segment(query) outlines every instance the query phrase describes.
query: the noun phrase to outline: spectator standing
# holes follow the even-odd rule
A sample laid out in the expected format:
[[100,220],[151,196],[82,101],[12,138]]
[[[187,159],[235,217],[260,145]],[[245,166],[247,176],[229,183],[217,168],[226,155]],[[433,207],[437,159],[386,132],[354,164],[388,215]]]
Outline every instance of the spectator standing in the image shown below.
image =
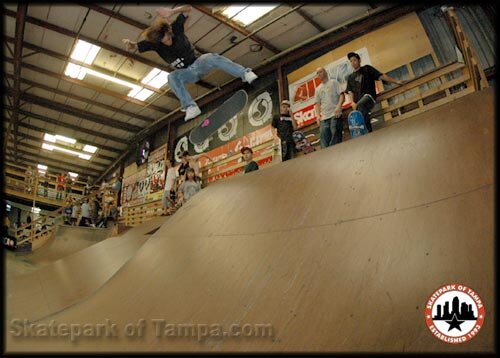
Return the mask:
[[179,193],[178,206],[180,206],[189,200],[193,196],[201,190],[201,180],[196,176],[193,168],[188,168],[186,171],[186,178],[184,182],[180,185],[179,189]]
[[60,173],[56,178],[57,185],[56,189],[57,193],[56,196],[56,200],[62,200],[63,198],[63,193],[65,186],[65,177],[63,173]]
[[244,174],[254,171],[259,170],[259,168],[258,164],[254,161],[253,160],[253,152],[251,148],[247,147],[242,147],[241,152],[243,156],[243,158],[247,163],[244,169]]
[[177,172],[173,166],[171,161],[167,159],[165,163],[166,163],[167,172],[165,182],[163,194],[162,199],[163,215],[167,215],[170,213],[171,209],[175,207],[176,184],[176,180]]
[[72,193],[71,192],[72,179],[69,173],[67,173],[65,179],[65,188],[66,196],[67,196]]
[[40,177],[40,181],[41,185],[43,188],[43,195],[44,197],[48,197],[48,184],[49,186],[48,179],[46,173],[42,173]]
[[361,66],[360,56],[354,52],[350,52],[347,56],[350,62],[354,72],[349,75],[347,82],[346,93],[348,93],[352,102],[351,106],[353,110],[358,110],[363,114],[365,125],[369,133],[372,129],[370,115],[370,111],[376,103],[376,95],[375,80],[381,80],[400,85],[405,82],[397,80],[386,74],[382,73],[370,65]]
[[73,205],[72,207],[71,220],[71,224],[72,226],[76,226],[80,212],[80,206],[77,200],[75,200]]
[[315,109],[316,113],[316,121],[320,128],[320,140],[321,148],[325,148],[336,144],[342,141],[342,105],[345,99],[345,95],[341,89],[340,84],[334,79],[329,79],[327,71],[322,67],[316,68],[316,72],[322,83],[317,87],[315,95],[316,103]]
[[79,227],[80,226],[91,226],[91,220],[90,209],[88,201],[88,199],[83,199],[83,201],[81,205],[81,218]]
[[272,125],[276,130],[277,134],[281,141],[282,161],[285,161],[293,158],[296,152],[295,145],[292,135],[293,131],[297,129],[297,125],[295,119],[292,117],[290,109],[290,102],[287,100],[283,100],[280,107],[280,114],[273,117],[272,121]]
[[26,183],[25,190],[26,192],[31,193],[33,184],[33,180],[34,174],[32,169],[31,166],[28,166],[25,172],[25,185]]

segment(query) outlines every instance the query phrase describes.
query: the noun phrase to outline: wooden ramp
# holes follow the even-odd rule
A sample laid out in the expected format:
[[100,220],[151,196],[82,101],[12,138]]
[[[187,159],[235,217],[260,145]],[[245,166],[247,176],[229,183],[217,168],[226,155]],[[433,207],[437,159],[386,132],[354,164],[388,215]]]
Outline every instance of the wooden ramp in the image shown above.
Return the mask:
[[112,228],[99,229],[90,227],[84,227],[64,225],[57,225],[54,237],[45,244],[39,248],[30,253],[16,255],[21,259],[39,266],[46,265],[93,245],[110,237]]
[[165,217],[159,217],[131,229],[121,235],[109,238],[44,266],[29,274],[7,277],[6,284],[6,318],[21,317],[34,321],[63,310],[88,296],[96,291],[120,269],[140,248],[150,237],[147,233],[163,224],[168,219]]
[[[418,116],[360,138],[256,172],[218,182],[205,189],[174,215],[104,287],[85,301],[41,321],[48,324],[52,319],[58,324],[115,324],[116,331],[109,331],[110,336],[79,337],[72,343],[69,337],[13,337],[11,322],[6,322],[6,351],[11,352],[33,352],[118,351],[122,352],[207,351],[458,352],[494,351],[494,329],[494,91],[489,89],[462,98]],[[470,286],[482,297],[486,311],[485,323],[478,336],[467,343],[458,345],[445,344],[432,336],[425,323],[424,308],[429,296],[441,285],[456,282]],[[222,325],[227,331],[231,324],[272,324],[273,338],[211,337],[199,340],[195,337],[170,337],[162,329],[158,338],[153,319],[163,319],[167,324]],[[126,337],[126,324],[137,324],[143,318],[146,328],[141,337]]]

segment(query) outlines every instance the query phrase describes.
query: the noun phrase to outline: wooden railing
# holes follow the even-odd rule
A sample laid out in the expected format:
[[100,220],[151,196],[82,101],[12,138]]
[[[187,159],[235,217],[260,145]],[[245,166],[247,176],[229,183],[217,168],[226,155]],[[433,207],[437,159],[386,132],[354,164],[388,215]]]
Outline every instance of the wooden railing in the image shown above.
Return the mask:
[[[421,76],[414,78],[400,86],[385,91],[378,94],[377,99],[378,104],[372,111],[371,118],[375,118],[389,124],[409,118],[475,91],[471,84],[471,78],[466,66],[462,63],[455,62],[435,69]],[[430,88],[425,90],[420,89],[426,85]]]
[[118,222],[127,226],[136,226],[145,222],[156,216],[160,216],[163,212],[161,199],[144,204],[141,204],[133,206],[128,206],[122,207],[122,214],[118,221]]
[[467,65],[474,89],[477,91],[488,87],[488,83],[486,75],[480,63],[475,50],[471,45],[470,41],[463,30],[455,10],[453,7],[447,7],[446,13],[449,24],[454,34],[457,43],[462,53],[466,65]]

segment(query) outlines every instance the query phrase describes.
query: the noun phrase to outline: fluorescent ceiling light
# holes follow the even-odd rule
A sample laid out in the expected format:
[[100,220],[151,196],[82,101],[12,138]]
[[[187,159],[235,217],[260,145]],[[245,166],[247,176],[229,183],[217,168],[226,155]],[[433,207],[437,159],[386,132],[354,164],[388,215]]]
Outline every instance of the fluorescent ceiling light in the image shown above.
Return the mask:
[[34,214],[40,213],[41,209],[37,207],[32,207],[31,210],[31,212],[36,213]]
[[92,64],[98,53],[101,48],[99,46],[93,45],[87,42],[79,39],[71,55],[71,58],[76,60],[81,61],[87,64]]
[[56,141],[56,137],[50,134],[46,133],[45,132],[44,139],[45,140],[49,142],[55,143]]
[[51,145],[46,143],[42,143],[42,149],[44,149],[52,151],[55,148]]
[[89,145],[85,145],[83,149],[84,152],[94,153],[96,152],[98,148],[94,146]]
[[73,78],[77,78],[81,80],[85,77],[86,74],[92,75],[101,78],[133,89],[137,87],[142,88],[137,85],[130,82],[119,79],[115,77],[104,74],[91,69],[82,67],[68,62],[68,65],[66,69],[65,74],[66,75]]
[[74,144],[76,143],[76,140],[71,138],[60,135],[57,135],[55,136],[56,140],[59,140],[67,143]]
[[46,170],[49,168],[45,165],[39,164],[37,166],[38,169],[42,170]]
[[168,83],[168,79],[169,73],[165,71],[162,71],[156,68],[154,68],[146,77],[141,80],[141,83],[143,83],[159,89],[160,88],[167,83]]
[[79,177],[78,176],[79,174],[71,172],[68,172],[69,175],[73,178]]
[[222,12],[223,15],[229,18],[232,18],[233,21],[237,21],[242,23],[246,26],[250,24],[263,16],[278,6],[279,5],[271,5],[255,6],[253,5],[249,6],[245,9],[246,5],[240,5],[232,6],[234,5],[226,7]]
[[53,145],[45,143],[42,143],[42,149],[46,149],[51,151],[55,150],[60,151],[77,156],[82,159],[89,160],[91,159],[91,155],[71,150]]
[[87,154],[79,154],[78,157],[82,159],[89,160],[91,159],[91,155]]
[[78,65],[72,63],[68,63],[66,68],[65,71],[65,75],[70,77],[80,79],[78,80],[83,80],[83,79],[87,73],[87,69]]
[[154,69],[150,71],[148,75],[141,80],[141,83],[147,84],[161,72],[162,71],[157,68],[154,68]]
[[154,92],[150,90],[144,88],[138,93],[133,97],[137,99],[138,99],[143,101],[152,95]]

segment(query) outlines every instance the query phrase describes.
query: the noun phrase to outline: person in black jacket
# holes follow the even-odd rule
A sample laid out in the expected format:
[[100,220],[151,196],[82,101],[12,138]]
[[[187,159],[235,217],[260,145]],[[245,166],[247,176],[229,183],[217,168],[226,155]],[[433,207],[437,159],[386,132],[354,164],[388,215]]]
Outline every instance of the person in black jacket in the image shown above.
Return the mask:
[[281,141],[282,161],[285,161],[291,159],[295,156],[296,151],[295,144],[293,140],[292,133],[297,129],[297,125],[295,120],[291,114],[290,106],[290,102],[287,100],[283,100],[280,107],[280,114],[273,117],[272,121],[272,125],[276,130],[277,134]]

